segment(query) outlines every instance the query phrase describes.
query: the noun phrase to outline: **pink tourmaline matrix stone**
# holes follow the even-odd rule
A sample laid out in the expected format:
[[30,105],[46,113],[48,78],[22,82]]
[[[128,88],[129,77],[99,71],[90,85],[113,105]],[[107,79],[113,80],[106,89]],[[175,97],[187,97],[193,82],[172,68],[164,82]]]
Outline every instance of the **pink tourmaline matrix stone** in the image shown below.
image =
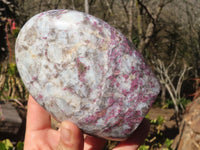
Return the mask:
[[29,20],[23,27],[20,32],[16,41],[16,59],[18,70],[25,85],[34,99],[58,120],[61,121],[68,120],[73,122],[82,130],[88,134],[108,139],[120,140],[125,139],[136,129],[143,119],[160,90],[159,83],[150,69],[145,63],[143,57],[127,39],[125,36],[105,22],[93,16],[80,12],[68,10],[51,10],[36,15]]

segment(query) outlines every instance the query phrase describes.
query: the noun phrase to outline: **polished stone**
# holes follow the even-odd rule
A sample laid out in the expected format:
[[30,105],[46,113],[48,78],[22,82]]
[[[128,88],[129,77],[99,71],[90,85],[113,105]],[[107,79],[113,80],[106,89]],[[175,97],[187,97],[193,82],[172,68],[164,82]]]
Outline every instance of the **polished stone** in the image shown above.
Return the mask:
[[128,41],[125,36],[105,22],[93,16],[80,12],[68,10],[53,10],[34,15],[23,27],[20,32],[16,41],[16,59],[18,70],[25,85],[36,101],[55,117],[58,121],[68,120],[73,122],[86,133],[104,138],[120,140],[126,138],[136,129],[143,119],[159,92],[160,88],[158,81],[151,70],[146,64],[142,55],[136,49],[132,43]]

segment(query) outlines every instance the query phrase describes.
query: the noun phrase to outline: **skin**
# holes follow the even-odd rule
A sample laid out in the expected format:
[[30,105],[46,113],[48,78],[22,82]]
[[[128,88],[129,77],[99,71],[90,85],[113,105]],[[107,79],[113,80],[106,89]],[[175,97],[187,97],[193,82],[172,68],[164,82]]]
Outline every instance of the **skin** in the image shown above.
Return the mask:
[[[86,135],[84,136],[82,132],[76,125],[71,122],[67,121],[62,122],[58,131],[51,128],[51,119],[50,114],[46,111],[30,96],[29,98],[28,105],[27,119],[26,126],[26,130],[24,146],[24,150],[102,150],[105,145],[107,141],[103,139]],[[136,131],[125,141],[119,143],[113,150],[137,150],[139,146],[143,143],[148,133],[149,129],[149,123],[145,118]]]

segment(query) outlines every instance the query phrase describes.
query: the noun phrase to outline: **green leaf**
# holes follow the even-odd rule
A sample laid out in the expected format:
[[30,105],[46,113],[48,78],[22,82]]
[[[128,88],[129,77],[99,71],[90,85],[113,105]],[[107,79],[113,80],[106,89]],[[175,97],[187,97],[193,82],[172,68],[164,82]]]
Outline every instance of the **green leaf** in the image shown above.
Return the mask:
[[24,143],[20,141],[21,142],[18,142],[16,146],[16,150],[23,150],[24,144]]
[[138,150],[149,150],[149,146],[147,145],[141,145]]
[[4,143],[0,142],[0,150],[5,150],[6,148]]
[[165,141],[164,145],[169,149],[170,149],[172,144],[173,144],[173,140],[171,140],[167,138]]
[[2,143],[5,145],[5,149],[3,150],[12,150],[13,146],[10,140],[8,139],[6,139],[1,142]]
[[165,120],[162,116],[158,116],[157,120],[158,124],[158,125],[162,125],[165,121]]
[[148,113],[145,117],[146,119],[150,119],[150,117]]
[[16,39],[19,33],[20,29],[16,28],[18,29],[13,30],[13,35]]
[[12,63],[10,63],[8,67],[8,74],[12,76],[16,75],[17,73],[17,68],[16,64]]

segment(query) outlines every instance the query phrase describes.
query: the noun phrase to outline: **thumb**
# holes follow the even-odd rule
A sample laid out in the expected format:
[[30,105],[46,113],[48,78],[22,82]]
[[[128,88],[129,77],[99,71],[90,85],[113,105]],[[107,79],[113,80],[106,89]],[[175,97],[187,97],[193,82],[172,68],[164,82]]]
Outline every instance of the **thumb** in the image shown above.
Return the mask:
[[81,131],[76,125],[71,122],[67,121],[65,121],[61,123],[60,130],[60,138],[57,148],[57,150],[81,150],[83,149],[84,141],[83,135]]

